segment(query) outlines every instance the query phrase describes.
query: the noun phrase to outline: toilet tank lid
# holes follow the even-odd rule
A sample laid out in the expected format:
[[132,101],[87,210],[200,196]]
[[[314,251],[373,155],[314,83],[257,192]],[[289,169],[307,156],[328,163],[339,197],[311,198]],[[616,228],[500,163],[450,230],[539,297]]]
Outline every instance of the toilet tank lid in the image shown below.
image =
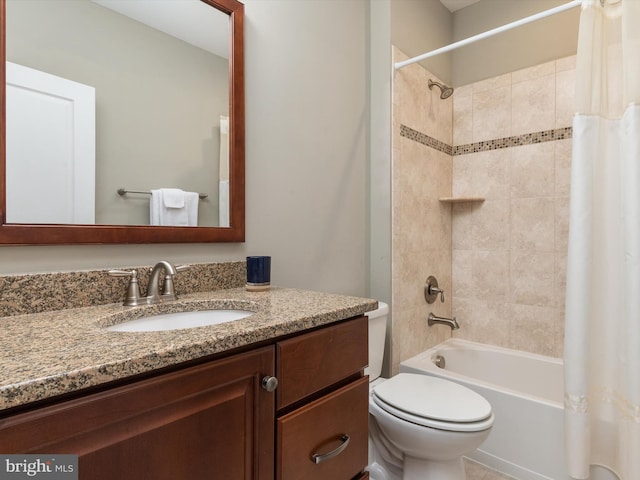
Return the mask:
[[387,304],[379,301],[378,304],[378,308],[374,310],[367,312],[364,314],[370,318],[376,318],[382,316],[387,315],[389,311],[389,308]]

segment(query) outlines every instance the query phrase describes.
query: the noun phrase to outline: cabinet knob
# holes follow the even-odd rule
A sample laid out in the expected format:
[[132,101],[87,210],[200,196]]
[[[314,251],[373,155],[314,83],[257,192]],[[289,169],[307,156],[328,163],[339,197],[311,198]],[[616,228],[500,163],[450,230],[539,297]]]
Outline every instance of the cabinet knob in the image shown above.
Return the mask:
[[265,376],[262,380],[262,388],[269,392],[271,392],[275,391],[278,385],[278,380],[276,377],[272,376]]

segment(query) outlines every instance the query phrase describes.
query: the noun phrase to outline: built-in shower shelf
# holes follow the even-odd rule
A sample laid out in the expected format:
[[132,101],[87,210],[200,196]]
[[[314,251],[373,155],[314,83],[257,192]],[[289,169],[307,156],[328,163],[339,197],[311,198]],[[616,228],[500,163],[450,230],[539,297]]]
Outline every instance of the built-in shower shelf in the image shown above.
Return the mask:
[[482,197],[461,196],[459,197],[439,197],[439,201],[443,203],[461,203],[480,202],[484,202],[486,198]]

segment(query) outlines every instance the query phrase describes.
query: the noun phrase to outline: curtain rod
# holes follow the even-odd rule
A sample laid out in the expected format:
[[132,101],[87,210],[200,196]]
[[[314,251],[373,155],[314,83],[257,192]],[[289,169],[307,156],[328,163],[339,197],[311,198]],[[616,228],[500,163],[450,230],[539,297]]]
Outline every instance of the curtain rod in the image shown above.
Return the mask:
[[398,70],[403,67],[423,60],[458,48],[506,31],[538,20],[580,6],[583,0],[573,0],[573,1],[507,24],[456,42],[404,61],[398,62],[394,64],[395,70]]

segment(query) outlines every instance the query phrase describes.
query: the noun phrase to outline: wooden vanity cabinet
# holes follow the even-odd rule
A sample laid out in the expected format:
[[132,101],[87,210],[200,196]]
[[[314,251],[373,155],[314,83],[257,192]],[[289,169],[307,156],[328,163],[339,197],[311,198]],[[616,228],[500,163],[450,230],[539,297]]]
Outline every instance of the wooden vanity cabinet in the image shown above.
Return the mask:
[[[367,318],[362,316],[278,341],[274,344],[101,391],[0,419],[0,453],[71,453],[79,455],[79,480],[260,480],[365,480],[368,450],[368,379],[362,372],[368,361]],[[261,386],[263,377],[275,375],[280,383],[274,393]]]
[[276,421],[276,480],[348,480],[367,477],[362,475],[368,459],[368,377],[363,376],[363,370],[368,362],[368,320],[363,316],[354,319],[292,338],[277,343],[276,368],[279,386],[276,392],[278,410]]
[[274,460],[273,444],[275,397],[261,387],[262,377],[274,374],[274,347],[270,346],[166,374],[0,420],[0,453],[71,453],[79,455],[79,479],[84,480],[171,480],[204,479],[227,480],[268,480],[273,478]]

